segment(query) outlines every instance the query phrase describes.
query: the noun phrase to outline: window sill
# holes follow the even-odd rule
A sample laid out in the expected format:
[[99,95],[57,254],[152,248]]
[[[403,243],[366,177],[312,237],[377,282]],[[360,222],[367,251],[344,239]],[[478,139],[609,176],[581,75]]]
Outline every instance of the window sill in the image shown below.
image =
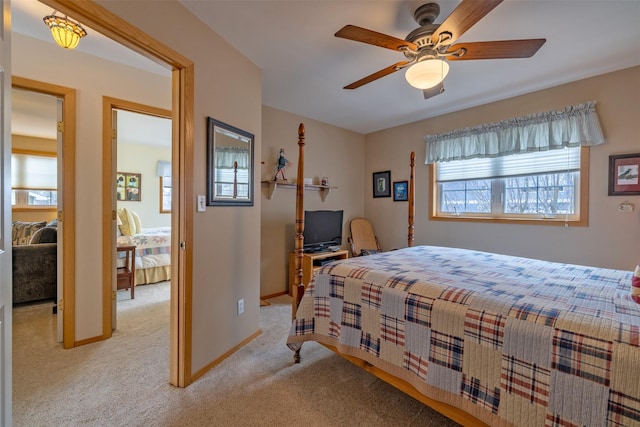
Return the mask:
[[58,209],[57,208],[56,206],[37,206],[29,207],[23,206],[25,207],[12,207],[12,212],[31,212],[35,211],[46,212],[54,212]]
[[438,221],[469,222],[485,223],[508,224],[535,225],[566,226],[575,227],[589,226],[586,218],[565,220],[564,216],[560,215],[553,218],[514,218],[502,217],[498,218],[494,217],[475,217],[467,215],[465,216],[456,216],[452,215],[448,216],[440,215],[441,216],[429,215],[429,220]]

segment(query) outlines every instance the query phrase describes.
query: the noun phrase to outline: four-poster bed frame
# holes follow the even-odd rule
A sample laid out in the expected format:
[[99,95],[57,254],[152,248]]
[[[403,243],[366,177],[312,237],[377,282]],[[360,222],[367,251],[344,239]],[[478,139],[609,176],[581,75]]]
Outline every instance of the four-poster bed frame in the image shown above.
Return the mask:
[[317,342],[453,420],[465,426],[566,425],[638,425],[640,421],[640,382],[630,380],[630,373],[640,371],[640,305],[633,300],[632,280],[633,272],[553,262],[444,246],[414,246],[414,152],[410,163],[408,248],[332,262],[319,268],[306,286],[302,282],[301,264],[304,224],[304,127],[299,127],[299,155],[296,212],[296,272],[293,306],[294,320],[286,343],[300,362],[300,348],[305,341]]
[[[453,420],[466,426],[487,426],[487,425],[461,410],[445,403],[430,398],[420,393],[417,389],[407,382],[363,360],[356,357],[340,353],[337,348],[326,344],[321,344],[324,346],[368,372],[372,374]],[[302,281],[303,273],[302,269],[303,247],[304,215],[304,172],[305,162],[304,158],[305,136],[305,126],[301,122],[298,129],[298,157],[296,189],[295,240],[294,250],[295,254],[295,268],[296,272],[294,286],[292,293],[293,298],[292,317],[295,318],[297,310],[305,290],[305,285]],[[415,152],[410,153],[410,170],[408,200],[408,247],[414,246],[415,189]],[[301,362],[300,348],[294,352],[294,359],[295,363]]]

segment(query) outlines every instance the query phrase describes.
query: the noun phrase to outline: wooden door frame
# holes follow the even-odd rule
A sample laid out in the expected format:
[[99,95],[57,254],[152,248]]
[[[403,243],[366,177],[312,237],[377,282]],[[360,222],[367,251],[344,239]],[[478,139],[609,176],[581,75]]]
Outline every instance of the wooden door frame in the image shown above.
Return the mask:
[[63,187],[58,193],[58,197],[63,199],[63,211],[58,210],[58,220],[63,221],[63,259],[62,270],[63,283],[59,284],[63,287],[63,300],[57,302],[59,311],[63,311],[63,347],[67,349],[75,346],[75,306],[73,302],[75,298],[75,225],[76,204],[75,191],[75,157],[76,135],[76,94],[75,89],[51,84],[12,75],[12,87],[53,96],[63,100],[63,157],[62,161]]
[[[103,338],[111,337],[113,328],[112,305],[116,266],[116,260],[114,256],[109,256],[105,254],[115,254],[117,242],[115,235],[117,202],[115,195],[115,166],[117,166],[116,147],[113,136],[114,123],[112,113],[114,109],[123,110],[172,120],[172,111],[130,101],[104,96],[102,106],[103,126],[103,204],[110,213],[109,221],[103,222],[103,272]],[[176,242],[173,242],[173,232],[171,246],[175,247]],[[172,143],[172,159],[174,153]],[[173,254],[171,262],[173,263]]]
[[[166,46],[93,1],[61,0],[39,0],[43,3],[79,21],[113,40],[154,61],[169,66],[172,70],[172,176],[178,178],[173,182],[172,213],[172,248],[181,249],[172,251],[170,337],[169,383],[183,388],[191,382],[192,329],[191,325],[192,311],[191,297],[192,293],[192,271],[193,257],[192,253],[193,219],[194,203],[186,203],[193,199],[193,177],[186,172],[193,170],[194,96],[194,63],[174,50]],[[110,206],[103,206],[103,228],[112,221]]]

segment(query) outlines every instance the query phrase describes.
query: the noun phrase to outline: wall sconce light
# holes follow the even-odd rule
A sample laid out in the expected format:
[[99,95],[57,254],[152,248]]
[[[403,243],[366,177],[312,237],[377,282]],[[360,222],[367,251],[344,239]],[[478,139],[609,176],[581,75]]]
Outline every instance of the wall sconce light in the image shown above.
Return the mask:
[[69,19],[66,15],[62,16],[56,15],[57,11],[54,10],[53,14],[43,18],[44,23],[50,28],[53,37],[58,45],[66,49],[73,49],[78,45],[81,38],[87,35],[87,33],[81,25]]

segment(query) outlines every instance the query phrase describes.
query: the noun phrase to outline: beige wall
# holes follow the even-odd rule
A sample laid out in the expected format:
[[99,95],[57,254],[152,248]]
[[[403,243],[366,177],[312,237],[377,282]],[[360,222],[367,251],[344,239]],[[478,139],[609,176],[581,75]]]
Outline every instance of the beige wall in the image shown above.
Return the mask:
[[76,89],[76,201],[77,205],[76,220],[76,302],[75,339],[79,341],[102,335],[102,284],[100,279],[102,268],[102,229],[99,225],[102,217],[102,97],[107,96],[166,109],[171,109],[171,78],[146,72],[75,51],[64,50],[52,44],[14,33],[12,57],[13,75]]
[[166,227],[171,225],[171,214],[160,214],[160,178],[157,174],[157,164],[158,160],[171,161],[171,149],[167,147],[162,147],[140,144],[118,144],[117,151],[117,172],[141,173],[141,201],[117,201],[118,208],[126,208],[135,212],[140,216],[142,228]]
[[[305,176],[313,179],[313,184],[319,184],[319,180],[325,176],[329,179],[329,184],[338,188],[332,190],[323,203],[319,191],[305,191],[305,210],[344,210],[343,248],[347,249],[348,224],[350,219],[363,215],[365,194],[362,178],[364,171],[364,139],[363,135],[269,107],[263,107],[263,140],[261,159],[264,163],[260,174],[261,180],[273,180],[280,148],[285,148],[285,156],[292,164],[285,172],[288,180],[294,184],[297,175],[298,145],[298,125],[304,123],[306,132],[305,151]],[[261,253],[260,294],[265,296],[288,291],[288,253],[294,249],[295,227],[295,189],[285,188],[278,188],[272,199],[268,199],[268,184],[263,184],[257,195],[262,199],[261,223]]]
[[[608,155],[640,152],[638,120],[640,116],[640,66],[465,110],[371,134],[366,137],[365,181],[371,180],[371,172],[390,169],[394,180],[406,179],[408,175],[408,153],[414,149],[417,157],[416,176],[416,244],[423,244],[462,247],[564,262],[624,269],[630,269],[636,265],[640,251],[640,196],[608,196]],[[606,143],[590,149],[589,227],[565,227],[552,226],[446,222],[428,220],[427,168],[424,164],[425,152],[424,136],[535,113],[558,109],[595,99]],[[405,204],[394,203],[391,199],[373,199],[368,193],[365,202],[365,213],[372,221],[385,249],[406,246],[407,221]],[[617,213],[617,205],[626,200],[636,205],[632,214]]]
[[[194,213],[193,222],[194,234],[193,249],[193,289],[192,371],[197,372],[258,331],[260,264],[260,210],[259,173],[255,173],[256,190],[254,207],[208,207],[205,213]],[[195,194],[186,195],[188,203],[196,204],[196,194],[206,194],[206,118],[210,116],[255,135],[255,153],[260,153],[262,141],[261,128],[261,73],[257,67],[206,26],[177,1],[129,2],[99,1],[99,3],[156,39],[193,61],[195,70],[194,107],[194,167],[189,176],[193,179]],[[241,298],[245,300],[245,311],[240,317],[236,313],[236,302]],[[179,34],[167,29],[180,28]],[[260,165],[256,157],[255,166]]]
[[[171,79],[83,55],[77,52],[63,51],[53,45],[15,34],[14,40],[13,74],[77,89],[77,193],[76,326],[76,340],[102,335],[102,310],[100,278],[102,237],[99,222],[102,214],[101,101],[103,95],[166,109],[171,109]],[[224,354],[258,330],[259,296],[259,272],[260,198],[257,189],[254,207],[209,207],[205,213],[196,213],[192,219],[194,228],[194,247],[193,290],[192,372],[196,372]],[[191,172],[196,194],[206,194],[206,117],[211,116],[256,135],[256,153],[261,151],[261,77],[259,69],[234,49],[176,1],[151,2],[116,2],[104,1],[103,6],[193,61],[195,65],[195,92],[194,168]],[[236,300],[245,298],[245,313],[241,316],[236,315]],[[166,28],[181,28],[180,38]],[[195,204],[195,194],[188,194],[187,201]],[[94,69],[87,64],[87,59],[100,65]],[[259,187],[259,173],[255,177]]]

